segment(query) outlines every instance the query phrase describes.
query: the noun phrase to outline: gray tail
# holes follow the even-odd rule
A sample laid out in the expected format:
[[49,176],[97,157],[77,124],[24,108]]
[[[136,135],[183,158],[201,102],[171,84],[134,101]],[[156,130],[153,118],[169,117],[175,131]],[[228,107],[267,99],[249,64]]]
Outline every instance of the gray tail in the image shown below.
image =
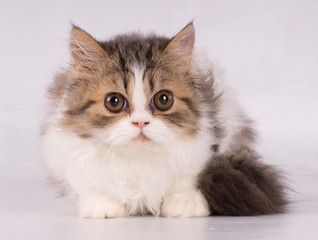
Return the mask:
[[258,215],[279,213],[283,212],[287,202],[285,187],[282,181],[282,174],[273,167],[260,162],[259,157],[256,153],[248,148],[242,148],[229,154],[215,154],[205,167],[198,177],[198,186],[207,200],[211,211],[213,215],[249,216]]

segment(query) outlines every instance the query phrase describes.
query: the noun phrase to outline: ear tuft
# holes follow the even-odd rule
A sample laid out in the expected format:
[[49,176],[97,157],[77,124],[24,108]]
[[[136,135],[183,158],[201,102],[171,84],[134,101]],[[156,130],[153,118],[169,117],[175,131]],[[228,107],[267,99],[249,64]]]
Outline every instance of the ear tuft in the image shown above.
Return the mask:
[[103,49],[96,41],[96,40],[83,30],[78,27],[73,25],[72,31],[70,37],[69,44],[69,48],[73,67],[78,71],[85,71],[94,69],[94,64],[101,60],[106,58],[107,56],[106,52]]
[[182,29],[176,36],[171,39],[168,45],[164,51],[164,53],[171,55],[176,56],[188,63],[189,63],[191,59],[194,46],[195,38],[195,31],[193,23],[191,22]]

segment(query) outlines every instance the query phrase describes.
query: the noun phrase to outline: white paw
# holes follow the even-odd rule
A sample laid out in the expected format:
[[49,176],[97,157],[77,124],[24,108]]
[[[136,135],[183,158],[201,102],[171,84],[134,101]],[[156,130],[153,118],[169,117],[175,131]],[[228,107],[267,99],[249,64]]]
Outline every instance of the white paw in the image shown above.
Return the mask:
[[164,198],[161,209],[161,215],[165,217],[201,217],[210,215],[210,212],[208,204],[206,200],[202,194],[199,190],[194,190],[190,191],[187,191],[179,193],[175,193],[171,194]]
[[79,213],[81,217],[86,218],[115,218],[127,216],[127,213],[126,206],[120,203],[106,194],[93,194],[81,198],[79,204]]

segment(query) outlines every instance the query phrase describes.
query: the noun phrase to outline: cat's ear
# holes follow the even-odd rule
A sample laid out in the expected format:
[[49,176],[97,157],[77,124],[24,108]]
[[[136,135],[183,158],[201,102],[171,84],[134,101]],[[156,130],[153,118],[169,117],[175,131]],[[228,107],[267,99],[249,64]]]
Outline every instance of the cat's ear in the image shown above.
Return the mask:
[[96,40],[83,30],[75,26],[74,25],[70,37],[69,44],[69,48],[71,56],[72,65],[76,70],[80,72],[85,71],[89,71],[94,70],[97,62],[107,58],[107,53],[103,49],[96,41]]
[[191,59],[194,46],[195,36],[195,30],[192,22],[191,22],[182,29],[176,36],[171,39],[168,45],[164,51],[164,53],[170,55],[178,57],[182,62],[186,64],[190,64]]

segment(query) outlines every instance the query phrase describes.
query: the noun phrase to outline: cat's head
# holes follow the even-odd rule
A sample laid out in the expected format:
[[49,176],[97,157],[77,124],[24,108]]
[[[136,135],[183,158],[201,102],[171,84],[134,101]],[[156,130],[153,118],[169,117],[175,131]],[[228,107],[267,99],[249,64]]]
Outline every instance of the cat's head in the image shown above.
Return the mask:
[[193,51],[195,36],[193,23],[189,24],[171,39],[155,36],[144,36],[139,34],[121,35],[109,41],[103,42],[98,42],[87,33],[76,27],[72,29],[70,40],[71,67],[63,78],[67,77],[67,83],[64,93],[64,106],[62,124],[64,128],[72,129],[80,138],[92,138],[114,146],[159,144],[168,145],[183,138],[194,138],[200,130],[202,111],[201,105],[202,99],[199,92],[200,84],[193,69]]

